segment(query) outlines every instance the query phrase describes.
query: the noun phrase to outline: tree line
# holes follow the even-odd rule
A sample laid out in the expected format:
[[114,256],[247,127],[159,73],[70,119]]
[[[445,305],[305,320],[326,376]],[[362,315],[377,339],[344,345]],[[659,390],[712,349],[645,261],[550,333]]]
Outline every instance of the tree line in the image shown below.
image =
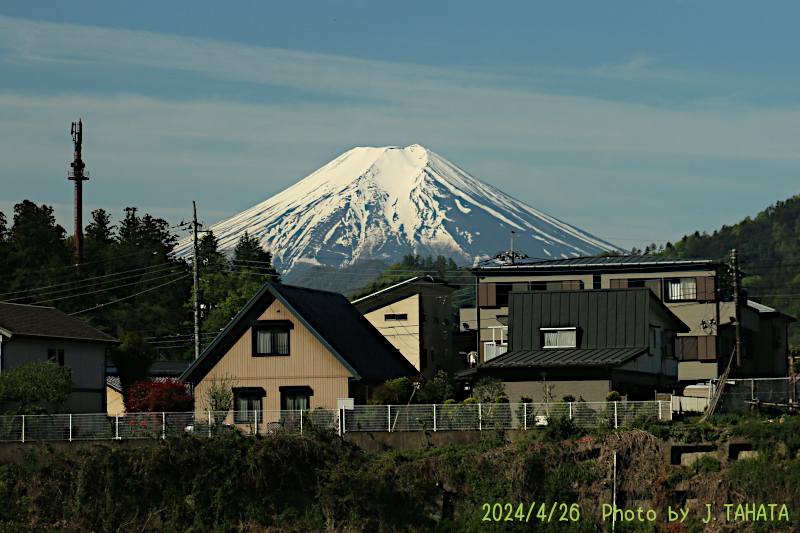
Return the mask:
[[[80,267],[75,265],[75,240],[56,222],[53,207],[26,200],[15,205],[12,221],[0,211],[0,302],[52,306],[122,340],[124,336],[134,335],[150,340],[161,358],[191,357],[193,318],[193,288],[191,262],[172,254],[178,239],[176,228],[163,219],[140,213],[136,207],[127,207],[117,223],[105,209],[94,210],[84,230],[83,257]],[[207,231],[200,242],[200,285],[205,297],[203,331],[205,340],[213,338],[266,281],[281,281],[272,264],[272,254],[261,247],[257,240],[246,233],[241,237],[230,259],[223,254],[213,233]]]

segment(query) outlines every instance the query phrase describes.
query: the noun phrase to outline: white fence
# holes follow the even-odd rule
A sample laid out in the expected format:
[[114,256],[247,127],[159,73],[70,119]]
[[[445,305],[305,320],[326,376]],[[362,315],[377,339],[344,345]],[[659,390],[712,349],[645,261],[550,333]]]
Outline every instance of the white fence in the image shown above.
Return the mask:
[[298,411],[252,411],[153,413],[130,413],[111,416],[104,414],[67,414],[0,416],[0,442],[111,440],[164,437],[169,434],[187,433],[202,436],[210,436],[224,432],[235,432],[246,435],[302,434],[310,425],[344,432],[445,431],[509,429],[528,429],[546,425],[554,417],[569,418],[577,427],[588,428],[603,426],[616,428],[629,424],[638,416],[644,415],[661,420],[671,420],[672,411],[670,402],[645,402],[596,402],[501,404],[464,404],[385,406],[359,406],[341,411],[318,409]]

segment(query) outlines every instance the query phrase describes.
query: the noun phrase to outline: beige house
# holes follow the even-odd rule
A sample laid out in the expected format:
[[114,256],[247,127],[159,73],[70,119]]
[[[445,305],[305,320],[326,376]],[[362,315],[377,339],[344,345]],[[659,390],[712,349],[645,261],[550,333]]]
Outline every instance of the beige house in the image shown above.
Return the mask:
[[465,368],[465,362],[454,349],[453,333],[458,330],[452,315],[452,294],[458,287],[429,276],[420,276],[401,282],[351,302],[379,332],[414,366],[418,373],[427,379],[432,379],[439,369],[451,373]]
[[[30,363],[51,360],[68,367],[72,370],[73,391],[66,405],[61,408],[62,413],[103,413],[106,406],[105,385],[106,351],[111,345],[118,344],[118,340],[54,308],[6,303],[0,303],[0,373]],[[2,413],[12,406],[2,406]]]
[[208,391],[212,381],[224,382],[232,386],[236,411],[313,409],[318,407],[337,409],[339,399],[352,399],[357,403],[365,402],[371,390],[389,379],[415,375],[415,370],[405,359],[341,294],[271,283],[267,283],[251,300],[181,376],[181,380],[193,384],[197,410],[209,410]]
[[[688,330],[678,334],[673,346],[668,347],[678,358],[678,380],[689,383],[717,379],[733,350],[735,337],[732,319],[735,314],[732,293],[732,279],[726,264],[718,260],[669,258],[641,256],[582,257],[478,268],[472,271],[477,277],[478,305],[476,309],[464,310],[461,320],[477,331],[480,363],[507,350],[507,321],[509,295],[521,291],[578,291],[592,289],[648,288],[673,313],[684,323]],[[787,375],[787,325],[795,319],[763,305],[748,301],[740,310],[744,344],[742,366],[732,370],[731,377],[774,377]],[[500,341],[501,331],[506,337]]]

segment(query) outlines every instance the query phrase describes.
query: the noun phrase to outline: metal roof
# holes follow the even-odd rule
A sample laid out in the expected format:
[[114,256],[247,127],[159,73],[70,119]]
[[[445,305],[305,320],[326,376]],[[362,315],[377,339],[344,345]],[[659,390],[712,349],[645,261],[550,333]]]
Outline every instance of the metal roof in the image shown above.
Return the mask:
[[456,291],[459,287],[455,285],[452,285],[445,281],[431,276],[417,276],[394,284],[355,300],[350,303],[357,306],[378,297],[386,296],[396,291],[401,290],[418,283],[432,284],[450,288]]
[[642,267],[687,266],[703,266],[720,264],[720,260],[695,258],[696,259],[643,256],[589,256],[564,259],[542,260],[531,261],[509,265],[486,266],[473,269],[473,271],[516,270],[540,270],[562,268],[566,267],[573,268],[619,268]]
[[573,349],[522,350],[511,351],[478,365],[478,369],[487,368],[532,367],[578,366],[576,365],[593,366],[620,365],[633,358],[648,353],[648,347],[629,348]]

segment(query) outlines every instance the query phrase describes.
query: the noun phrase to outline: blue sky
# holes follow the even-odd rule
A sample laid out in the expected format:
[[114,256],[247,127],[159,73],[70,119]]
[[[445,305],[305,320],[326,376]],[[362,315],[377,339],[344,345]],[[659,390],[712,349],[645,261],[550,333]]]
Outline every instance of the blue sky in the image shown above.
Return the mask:
[[72,157],[70,123],[82,117],[84,124],[84,158],[92,175],[84,190],[84,224],[91,210],[102,206],[118,220],[128,205],[176,223],[191,214],[191,202],[196,199],[200,218],[209,225],[263,201],[355,146],[422,144],[472,174],[538,209],[625,248],[678,240],[685,234],[734,223],[798,192],[800,124],[798,2],[651,1],[647,2],[306,2],[0,2],[0,210],[11,219],[14,204],[25,199],[54,206],[60,223],[72,234],[73,187],[66,177]]

